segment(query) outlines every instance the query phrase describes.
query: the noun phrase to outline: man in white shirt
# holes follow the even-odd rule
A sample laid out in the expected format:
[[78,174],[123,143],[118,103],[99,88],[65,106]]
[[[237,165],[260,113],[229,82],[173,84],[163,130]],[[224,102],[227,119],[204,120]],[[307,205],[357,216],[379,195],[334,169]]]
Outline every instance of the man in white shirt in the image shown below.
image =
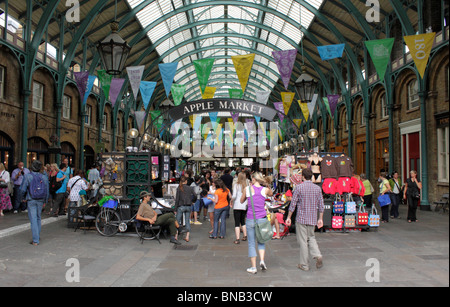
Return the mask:
[[82,170],[76,170],[75,175],[74,177],[73,177],[68,181],[67,188],[70,193],[69,196],[69,207],[76,207],[79,200],[81,200],[81,197],[79,193],[82,190],[86,190],[90,187],[89,186],[85,179],[80,176],[82,172],[80,171]]

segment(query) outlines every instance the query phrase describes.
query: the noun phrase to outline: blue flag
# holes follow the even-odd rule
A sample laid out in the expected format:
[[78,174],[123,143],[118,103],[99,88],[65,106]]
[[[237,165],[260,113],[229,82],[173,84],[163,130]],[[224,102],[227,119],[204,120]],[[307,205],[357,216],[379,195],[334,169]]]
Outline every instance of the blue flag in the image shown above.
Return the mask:
[[140,91],[144,106],[145,109],[147,110],[148,105],[155,89],[157,83],[156,82],[148,81],[141,81],[140,86]]
[[89,75],[85,93],[82,106],[85,106],[89,95],[91,91],[94,84],[96,77],[97,76]]
[[174,62],[176,63],[168,63],[160,64],[158,65],[165,89],[167,98],[168,98],[171,91],[172,84],[177,70],[178,62]]
[[317,46],[320,56],[323,61],[342,57],[343,52],[345,47],[345,44],[337,44],[335,45]]

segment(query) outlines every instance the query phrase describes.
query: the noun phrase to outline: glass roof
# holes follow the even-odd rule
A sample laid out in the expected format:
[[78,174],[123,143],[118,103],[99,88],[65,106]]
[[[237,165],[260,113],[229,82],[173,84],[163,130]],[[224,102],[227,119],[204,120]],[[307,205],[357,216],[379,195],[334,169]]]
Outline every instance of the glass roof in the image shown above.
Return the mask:
[[[255,90],[273,90],[280,77],[272,56],[273,46],[280,50],[296,49],[302,38],[302,31],[291,23],[300,24],[305,28],[309,27],[314,17],[312,13],[296,1],[290,0],[240,0],[239,6],[226,4],[235,1],[187,0],[146,0],[150,3],[135,14],[143,29],[158,21],[146,34],[159,54],[161,63],[178,62],[178,70],[173,82],[188,85],[185,96],[188,101],[200,99],[201,95],[194,67],[193,61],[204,58],[215,58],[213,70],[208,85],[217,87],[216,97],[228,97],[228,88],[241,88],[231,58],[231,56],[256,53],[254,64],[244,98],[253,100]],[[309,0],[308,3],[317,9],[322,5],[323,0]],[[145,0],[127,0],[132,9]],[[290,38],[290,42],[284,38]]]

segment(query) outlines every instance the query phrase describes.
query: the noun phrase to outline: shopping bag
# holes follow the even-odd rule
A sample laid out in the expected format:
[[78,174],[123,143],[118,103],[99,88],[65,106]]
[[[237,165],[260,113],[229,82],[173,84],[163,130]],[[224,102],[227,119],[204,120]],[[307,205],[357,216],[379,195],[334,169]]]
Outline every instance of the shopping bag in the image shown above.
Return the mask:
[[332,228],[335,229],[341,229],[343,226],[343,220],[342,216],[333,216],[332,219]]
[[344,224],[345,228],[352,228],[356,226],[356,216],[354,215],[345,215],[344,220]]
[[350,195],[349,194],[346,198],[345,207],[345,213],[350,214],[356,214],[357,212],[356,208],[356,204],[353,200],[352,196]]
[[369,226],[372,227],[379,227],[380,225],[380,217],[377,213],[377,211],[374,204],[373,206],[372,204],[372,210],[370,215],[369,216]]
[[340,214],[344,213],[344,202],[342,201],[335,201],[333,204],[333,213]]
[[368,225],[369,214],[366,212],[365,211],[364,206],[363,204],[359,206],[359,208],[358,212],[356,216],[356,224],[359,226],[363,226]]
[[386,194],[378,196],[378,199],[380,207],[383,207],[387,205],[391,204],[391,202],[389,194]]

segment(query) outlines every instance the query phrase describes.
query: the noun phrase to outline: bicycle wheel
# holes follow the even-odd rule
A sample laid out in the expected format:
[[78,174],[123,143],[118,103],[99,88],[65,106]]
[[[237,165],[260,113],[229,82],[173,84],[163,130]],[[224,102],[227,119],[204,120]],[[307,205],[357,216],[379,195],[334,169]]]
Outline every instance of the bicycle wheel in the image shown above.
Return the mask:
[[120,218],[118,214],[115,210],[109,209],[102,209],[97,216],[95,222],[96,228],[99,233],[104,236],[114,236],[118,231],[120,222]]

